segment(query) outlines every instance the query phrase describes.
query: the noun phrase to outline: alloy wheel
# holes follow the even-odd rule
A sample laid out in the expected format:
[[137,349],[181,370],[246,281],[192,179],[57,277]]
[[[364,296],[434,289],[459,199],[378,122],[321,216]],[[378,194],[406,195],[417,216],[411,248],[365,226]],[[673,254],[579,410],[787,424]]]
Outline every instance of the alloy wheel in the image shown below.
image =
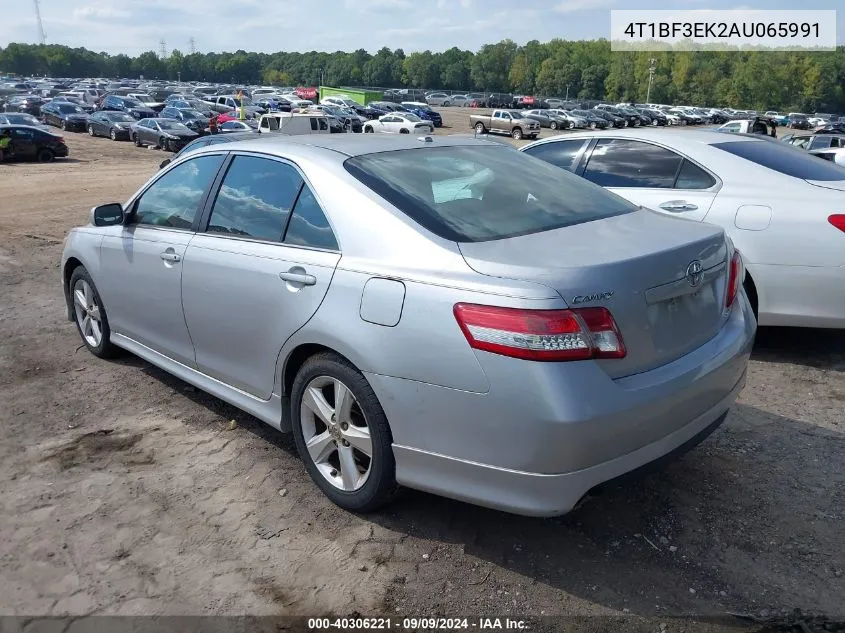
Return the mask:
[[325,480],[335,487],[346,492],[355,492],[365,484],[370,474],[373,449],[370,429],[362,409],[352,392],[341,380],[327,376],[318,376],[310,381],[304,391],[301,402],[300,419],[302,434],[309,457]]
[[84,279],[79,279],[75,284],[73,290],[74,307],[77,323],[84,339],[90,346],[95,348],[99,346],[102,339],[102,325],[100,308],[96,301],[92,286]]

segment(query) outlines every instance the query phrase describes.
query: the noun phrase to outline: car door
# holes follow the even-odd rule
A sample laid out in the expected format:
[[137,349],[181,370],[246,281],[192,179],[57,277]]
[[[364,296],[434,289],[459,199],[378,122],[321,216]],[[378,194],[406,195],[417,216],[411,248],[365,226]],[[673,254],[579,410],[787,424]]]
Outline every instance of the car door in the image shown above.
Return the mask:
[[716,177],[696,163],[672,150],[653,143],[639,140],[615,138],[601,138],[595,144],[580,175],[641,206],[665,213],[700,221],[706,216],[717,194],[720,184]]
[[506,132],[510,133],[510,128],[511,114],[504,112],[494,113],[494,116],[491,120],[491,130],[499,132]]
[[107,307],[112,331],[130,338],[185,365],[195,367],[194,352],[182,309],[181,284],[185,251],[193,236],[206,195],[224,160],[224,152],[188,159],[162,174],[128,205],[126,224],[108,229],[101,246],[102,279],[97,281],[104,303]]
[[182,283],[182,293],[185,318],[195,348],[198,370],[261,399],[269,399],[273,391],[277,358],[284,342],[310,319],[322,301],[340,257],[336,240],[313,191],[295,166],[280,159],[243,153],[233,156],[215,196],[209,197],[207,228],[192,240],[185,255]]
[[12,150],[17,158],[31,158],[36,155],[38,146],[37,139],[39,133],[32,129],[22,128],[11,128],[11,144]]

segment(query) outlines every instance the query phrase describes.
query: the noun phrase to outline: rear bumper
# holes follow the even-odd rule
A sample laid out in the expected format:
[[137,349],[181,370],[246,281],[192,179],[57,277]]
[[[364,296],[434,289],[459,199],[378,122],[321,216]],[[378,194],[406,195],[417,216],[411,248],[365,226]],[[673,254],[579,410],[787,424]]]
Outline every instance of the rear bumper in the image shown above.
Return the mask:
[[473,393],[372,374],[367,376],[387,414],[393,432],[397,479],[402,485],[506,511],[535,516],[551,516],[566,513],[593,487],[643,466],[680,448],[724,416],[742,388],[757,325],[744,293],[725,325],[713,339],[676,361],[644,373],[613,380],[594,362],[558,363],[532,363],[481,352],[476,354],[491,386],[486,394]]

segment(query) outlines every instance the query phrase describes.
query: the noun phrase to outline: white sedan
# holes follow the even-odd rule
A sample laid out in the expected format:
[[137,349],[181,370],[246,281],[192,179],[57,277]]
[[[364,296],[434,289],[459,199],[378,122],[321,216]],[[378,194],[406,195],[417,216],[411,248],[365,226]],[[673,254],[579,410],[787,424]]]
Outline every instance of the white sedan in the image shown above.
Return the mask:
[[367,121],[363,127],[363,133],[385,133],[414,134],[430,134],[434,132],[433,122],[424,120],[417,116],[411,113],[392,113],[381,116],[376,120]]
[[770,138],[705,131],[646,130],[576,134],[552,137],[527,145],[520,150],[571,171],[643,207],[695,221],[705,221],[722,226],[742,254],[747,271],[745,289],[761,325],[845,328],[845,168]]

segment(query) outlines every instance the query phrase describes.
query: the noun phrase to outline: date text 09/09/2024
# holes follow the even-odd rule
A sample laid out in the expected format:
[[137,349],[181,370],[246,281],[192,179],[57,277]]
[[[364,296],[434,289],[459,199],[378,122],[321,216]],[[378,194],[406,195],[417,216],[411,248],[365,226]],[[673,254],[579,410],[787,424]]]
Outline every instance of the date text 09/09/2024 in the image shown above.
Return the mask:
[[525,620],[508,618],[486,617],[461,618],[427,617],[405,617],[401,618],[379,617],[354,617],[350,618],[309,618],[307,622],[308,631],[353,630],[408,630],[412,631],[431,630],[527,630],[529,626]]
[[819,23],[799,22],[752,22],[746,23],[704,22],[630,22],[624,30],[624,34],[632,38],[716,38],[725,39],[738,38],[802,38],[819,37]]

